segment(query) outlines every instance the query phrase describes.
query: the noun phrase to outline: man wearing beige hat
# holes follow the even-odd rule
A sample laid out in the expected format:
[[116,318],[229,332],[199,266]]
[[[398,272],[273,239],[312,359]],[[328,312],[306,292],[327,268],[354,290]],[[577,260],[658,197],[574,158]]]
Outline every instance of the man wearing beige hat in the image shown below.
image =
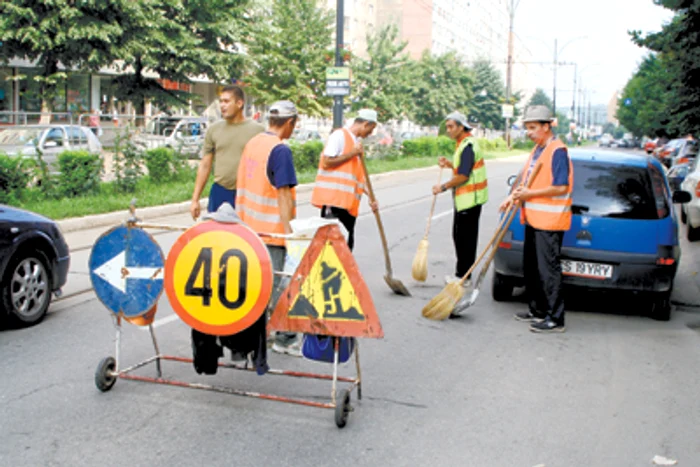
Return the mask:
[[[337,129],[331,134],[320,158],[318,171],[311,199],[311,204],[321,209],[321,217],[338,219],[348,231],[348,246],[352,251],[354,244],[354,228],[359,211],[359,207],[362,194],[366,192],[364,172],[360,158],[364,156],[364,149],[360,139],[368,137],[374,130],[377,124],[377,111],[370,109],[361,109],[349,127]],[[377,204],[370,201],[370,205],[373,210],[377,210]]]
[[526,183],[536,164],[541,162],[541,169],[528,188],[524,188],[525,182],[516,188],[500,206],[500,210],[507,210],[515,200],[522,203],[520,222],[525,224],[524,268],[528,298],[528,312],[516,313],[515,320],[530,322],[530,330],[534,332],[565,332],[565,316],[562,286],[561,251],[564,233],[570,228],[572,215],[573,168],[565,144],[554,136],[552,129],[554,119],[550,110],[545,106],[531,106],[526,109],[523,120],[529,137],[536,145],[523,169],[524,179]]

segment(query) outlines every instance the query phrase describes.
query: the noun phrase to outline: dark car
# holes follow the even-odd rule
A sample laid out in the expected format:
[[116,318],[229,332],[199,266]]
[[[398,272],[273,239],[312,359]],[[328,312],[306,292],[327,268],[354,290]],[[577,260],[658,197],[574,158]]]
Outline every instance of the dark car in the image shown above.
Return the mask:
[[673,191],[681,190],[681,185],[690,170],[692,160],[678,164],[672,166],[669,170],[667,174],[668,181],[670,186]]
[[46,313],[50,303],[52,293],[60,294],[61,287],[66,283],[70,260],[69,249],[56,222],[34,213],[0,204],[0,311],[15,324],[26,326],[35,324],[42,320]]
[[[594,289],[618,290],[648,294],[652,317],[662,320],[670,319],[670,297],[680,257],[677,218],[672,202],[688,202],[687,193],[677,192],[672,195],[662,165],[652,157],[620,152],[574,151],[570,153],[574,171],[574,184],[571,229],[565,233],[562,250],[562,269],[565,285]],[[495,300],[500,301],[510,299],[514,287],[524,285],[523,264],[524,227],[516,218],[496,252],[492,293]]]

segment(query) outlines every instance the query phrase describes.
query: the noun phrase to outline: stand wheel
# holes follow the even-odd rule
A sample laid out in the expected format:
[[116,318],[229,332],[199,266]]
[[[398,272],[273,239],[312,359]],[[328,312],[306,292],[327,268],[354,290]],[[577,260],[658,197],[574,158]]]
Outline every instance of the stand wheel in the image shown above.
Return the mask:
[[115,383],[117,378],[113,373],[116,368],[116,363],[114,357],[106,357],[100,361],[95,372],[95,384],[98,389],[103,392],[109,391]]
[[338,428],[342,428],[346,426],[347,421],[349,414],[352,410],[350,403],[350,391],[346,389],[339,391],[336,399],[335,416],[335,422]]

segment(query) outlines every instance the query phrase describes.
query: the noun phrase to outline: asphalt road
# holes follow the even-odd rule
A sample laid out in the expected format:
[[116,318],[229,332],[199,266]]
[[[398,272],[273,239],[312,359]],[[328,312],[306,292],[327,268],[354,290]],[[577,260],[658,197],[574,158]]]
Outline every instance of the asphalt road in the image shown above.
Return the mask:
[[[395,465],[400,466],[645,466],[656,454],[678,460],[681,466],[700,466],[700,446],[697,435],[700,410],[696,388],[700,386],[700,311],[697,291],[698,245],[683,244],[683,257],[675,288],[682,291],[670,322],[657,322],[643,316],[645,302],[633,298],[580,294],[569,297],[566,334],[537,336],[511,317],[526,306],[521,302],[495,303],[490,296],[490,273],[477,303],[462,318],[440,322],[427,321],[419,313],[424,304],[443,288],[442,276],[453,271],[450,198],[444,194],[438,200],[430,238],[428,283],[416,284],[410,277],[411,262],[424,230],[437,168],[381,178],[375,185],[390,245],[395,275],[414,293],[410,299],[391,294],[383,280],[384,264],[374,219],[365,207],[358,223],[355,257],[372,293],[386,335],[383,340],[362,340],[363,401],[352,394],[354,410],[345,429],[336,429],[332,411],[202,391],[121,380],[107,393],[98,392],[93,383],[94,370],[102,358],[114,354],[114,329],[108,312],[90,291],[56,302],[44,322],[27,330],[0,330],[0,466],[123,466]],[[330,383],[222,370],[215,376],[198,376],[188,364],[165,362],[164,373],[169,378],[322,401],[330,396]],[[487,163],[491,199],[482,213],[480,241],[484,246],[496,227],[498,202],[505,196],[507,178],[522,164],[523,158]],[[189,332],[162,297],[155,328],[162,353],[191,356]],[[122,334],[122,365],[131,365],[154,354],[148,331],[126,325]],[[87,265],[91,232],[69,236],[73,252],[71,288],[77,293],[88,285]],[[327,372],[330,366],[271,353],[270,364],[275,368]],[[178,234],[160,233],[155,236],[166,252]],[[315,213],[300,195],[300,218]],[[188,225],[187,216],[177,216],[164,221]],[[138,374],[154,376],[154,368],[145,367]],[[352,374],[353,366],[346,366],[341,374]]]

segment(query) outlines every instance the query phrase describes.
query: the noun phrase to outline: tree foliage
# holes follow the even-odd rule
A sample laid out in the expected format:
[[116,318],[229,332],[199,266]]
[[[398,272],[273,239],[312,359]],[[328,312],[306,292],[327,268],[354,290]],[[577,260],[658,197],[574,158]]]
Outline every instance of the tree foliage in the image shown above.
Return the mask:
[[551,110],[553,106],[553,102],[552,101],[542,88],[537,88],[528,103],[528,106],[542,105],[547,107]]
[[490,62],[486,60],[479,60],[473,64],[474,79],[472,90],[473,98],[470,103],[469,107],[470,115],[474,117],[479,124],[487,128],[502,130],[505,126],[505,121],[502,116],[501,104],[505,102],[505,87],[500,74]]
[[[700,36],[700,2],[696,0],[653,0],[658,4],[675,12],[673,20],[663,26],[661,31],[645,35],[638,31],[631,32],[632,39],[637,44],[656,52],[667,74],[662,90],[658,87],[648,90],[649,97],[656,100],[662,108],[666,107],[669,119],[665,127],[670,135],[697,134],[700,129]],[[640,122],[634,122],[635,128],[642,128],[649,120],[655,125],[660,122],[654,117],[642,112]],[[638,91],[639,79],[628,88],[629,93]],[[628,115],[622,110],[622,115],[629,121]],[[641,109],[631,109],[639,114]],[[626,126],[631,123],[626,121]]]
[[669,74],[661,59],[655,55],[650,55],[643,60],[634,75],[627,83],[622,93],[617,113],[617,117],[621,124],[638,137],[645,136],[659,136],[666,132],[670,122],[668,104],[670,97],[669,85],[671,81]]
[[325,70],[330,65],[325,58],[332,41],[332,14],[313,0],[272,0],[271,5],[256,13],[253,33],[247,44],[248,52],[253,61],[251,73],[243,78],[250,86],[250,93],[255,96],[259,103],[270,104],[278,100],[285,99],[293,101],[302,113],[312,116],[320,116],[329,114],[331,99],[325,96]]
[[0,5],[0,62],[6,63],[13,58],[22,58],[36,63],[39,73],[34,79],[40,83],[42,102],[42,111],[50,112],[59,85],[65,82],[66,74],[60,67],[96,70],[111,63],[118,52],[118,42],[128,32],[124,27],[124,23],[138,8],[132,0],[97,0],[76,2],[71,0],[3,0]]
[[376,34],[367,36],[368,52],[368,58],[364,59],[357,57],[352,60],[353,79],[352,110],[366,107],[376,109],[378,113],[380,121],[386,121],[403,117],[409,113],[412,103],[409,91],[410,82],[407,75],[410,61],[409,55],[405,51],[407,41],[398,41],[398,28],[393,24],[380,29]]
[[434,126],[439,125],[448,113],[455,110],[459,110],[468,115],[469,111],[469,104],[472,98],[473,76],[472,71],[462,64],[455,53],[451,52],[443,55],[435,56],[426,51],[419,61],[413,63],[410,78],[412,82],[412,98],[415,105],[412,115],[412,119],[419,124],[426,126]]

